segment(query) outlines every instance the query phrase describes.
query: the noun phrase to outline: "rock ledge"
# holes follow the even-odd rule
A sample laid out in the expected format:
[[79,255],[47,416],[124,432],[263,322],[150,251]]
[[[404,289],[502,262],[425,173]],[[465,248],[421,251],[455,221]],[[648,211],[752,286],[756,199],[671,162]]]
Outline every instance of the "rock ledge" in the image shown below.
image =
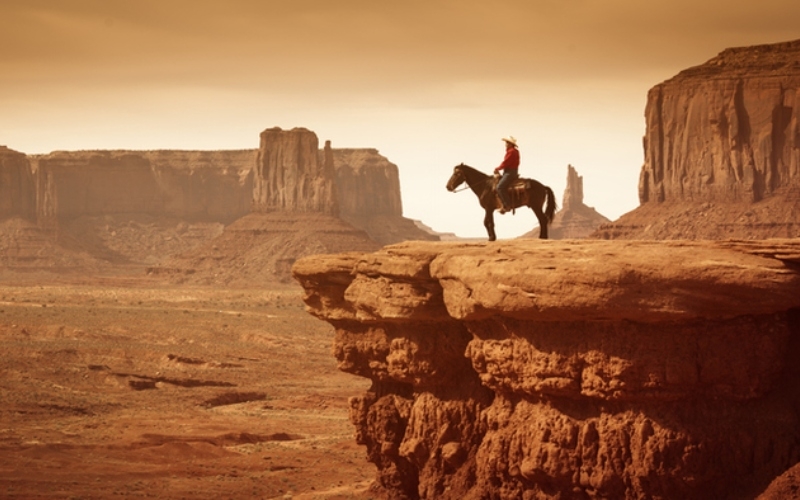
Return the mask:
[[378,482],[391,498],[730,498],[753,497],[800,458],[800,386],[792,359],[800,353],[800,239],[758,241],[514,241],[501,243],[411,242],[388,246],[376,252],[309,256],[294,263],[293,274],[305,289],[308,312],[335,326],[334,352],[341,370],[372,379],[373,386],[365,395],[351,399],[351,416],[358,438],[378,470]]

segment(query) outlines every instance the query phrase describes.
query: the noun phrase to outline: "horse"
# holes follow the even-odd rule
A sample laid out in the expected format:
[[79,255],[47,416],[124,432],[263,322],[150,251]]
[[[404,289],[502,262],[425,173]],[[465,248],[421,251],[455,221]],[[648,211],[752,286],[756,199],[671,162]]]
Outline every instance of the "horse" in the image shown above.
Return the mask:
[[[481,206],[485,209],[484,225],[488,233],[489,241],[496,241],[496,235],[494,229],[494,211],[503,207],[496,190],[497,178],[483,173],[462,163],[454,167],[454,171],[446,185],[447,191],[454,192],[462,183],[466,183],[478,198]],[[527,206],[533,210],[539,222],[540,227],[539,238],[548,239],[548,224],[552,223],[557,207],[554,194],[551,188],[533,179],[517,178],[508,189],[512,210],[522,206]],[[546,200],[546,208],[542,209]]]

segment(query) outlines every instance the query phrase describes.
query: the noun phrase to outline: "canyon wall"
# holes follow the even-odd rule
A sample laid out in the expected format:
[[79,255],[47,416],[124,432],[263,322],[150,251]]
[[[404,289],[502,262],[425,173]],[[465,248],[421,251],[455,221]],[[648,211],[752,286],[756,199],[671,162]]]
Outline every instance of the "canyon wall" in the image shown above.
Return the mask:
[[[383,156],[375,149],[333,149],[333,160],[335,168],[337,192],[341,216],[362,217],[373,215],[402,217],[402,202],[398,167]],[[331,147],[328,140],[325,147]]]
[[307,311],[335,327],[334,354],[341,370],[373,381],[367,393],[350,399],[350,412],[358,440],[377,469],[377,481],[387,498],[402,499],[713,498],[754,498],[770,481],[800,460],[800,373],[794,361],[800,354],[800,241],[794,240],[752,242],[552,241],[518,240],[500,243],[409,242],[385,247],[376,252],[316,256],[298,260],[291,270],[304,289]]
[[644,143],[645,161],[640,177],[639,196],[642,203],[674,200],[697,201],[758,201],[784,188],[800,184],[800,108],[800,40],[786,43],[729,49],[702,65],[684,71],[649,91],[645,114],[647,131]]
[[[373,249],[378,246],[411,239],[438,240],[436,236],[419,228],[414,222],[402,216],[398,168],[374,149],[332,149],[329,140],[320,151],[316,134],[308,130],[271,128],[263,131],[259,150],[195,151],[167,150],[151,151],[64,151],[28,156],[3,147],[0,154],[0,261],[7,267],[83,268],[100,264],[144,264],[154,273],[174,273],[182,279],[192,273],[198,282],[233,283],[273,278],[286,281],[293,259],[313,251],[324,252]],[[244,269],[256,265],[250,251],[270,253],[263,274]],[[213,268],[222,246],[234,253],[224,256],[232,267],[224,272]],[[266,217],[252,217],[234,227],[233,222],[252,214]]]
[[36,187],[35,199],[38,221],[45,227],[78,217],[136,213],[203,221],[231,222],[250,211],[250,195],[253,189],[251,171],[255,156],[252,150],[229,151],[85,151],[63,152],[30,156]]
[[20,217],[26,219],[33,219],[36,211],[35,202],[33,177],[28,159],[24,154],[12,150],[4,146],[0,146],[0,220],[11,217]]
[[339,217],[356,227],[367,232],[372,239],[381,244],[389,244],[407,240],[427,240],[436,241],[440,238],[432,232],[423,230],[413,221],[403,217],[401,190],[398,167],[383,156],[375,149],[362,148],[358,149],[332,149],[336,176],[336,187],[340,210]]
[[727,49],[704,64],[683,71],[649,90],[645,112],[644,163],[640,173],[639,190],[640,207],[601,231],[600,237],[623,238],[755,238],[800,236],[800,162],[800,39],[792,42]]
[[229,222],[252,211],[304,211],[340,215],[357,221],[381,216],[403,217],[398,168],[374,149],[332,149],[328,140],[322,150],[315,149],[318,141],[314,133],[301,128],[288,131],[269,129],[263,134],[264,150],[183,151],[179,150],[135,151],[116,150],[100,151],[61,151],[48,154],[27,156],[5,148],[0,151],[2,183],[0,188],[9,193],[1,202],[3,211],[38,213],[41,220],[69,219],[85,215],[124,213],[149,213]]

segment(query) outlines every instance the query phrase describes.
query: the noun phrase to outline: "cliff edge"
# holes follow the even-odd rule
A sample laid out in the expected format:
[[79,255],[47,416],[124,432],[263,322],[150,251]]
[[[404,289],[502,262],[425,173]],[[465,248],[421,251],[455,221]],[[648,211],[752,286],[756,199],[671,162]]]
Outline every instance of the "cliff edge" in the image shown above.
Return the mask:
[[800,460],[800,373],[794,362],[800,351],[800,239],[753,242],[552,241],[518,240],[501,243],[409,242],[385,247],[376,252],[310,256],[295,262],[292,275],[304,287],[307,311],[335,327],[334,351],[340,370],[373,380],[371,389],[350,401],[357,440],[377,467],[377,483],[389,498],[463,499],[626,498],[753,498],[774,479]]

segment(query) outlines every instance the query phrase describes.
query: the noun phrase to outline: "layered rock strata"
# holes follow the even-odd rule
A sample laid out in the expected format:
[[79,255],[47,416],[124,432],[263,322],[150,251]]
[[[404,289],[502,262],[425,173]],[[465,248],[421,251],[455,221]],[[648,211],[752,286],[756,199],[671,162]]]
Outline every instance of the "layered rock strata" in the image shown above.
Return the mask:
[[308,311],[335,326],[334,352],[341,370],[373,380],[368,393],[351,399],[351,416],[358,439],[377,468],[377,480],[389,498],[463,499],[626,498],[753,498],[769,481],[800,460],[800,374],[794,362],[800,351],[800,241],[728,242],[614,242],[591,240],[572,242],[516,240],[501,244],[408,242],[372,252],[307,257],[295,263],[292,274],[303,287]]
[[[797,211],[787,217],[786,213],[796,206],[800,191],[800,40],[784,43],[727,49],[704,64],[686,70],[649,90],[645,113],[644,164],[641,170],[639,184],[640,206],[661,205],[660,209],[652,209],[662,217],[651,218],[641,210],[635,210],[601,232],[600,237],[629,238],[718,238],[720,224],[727,226],[724,236],[738,238],[760,238],[782,236],[800,237],[800,216]],[[699,228],[682,227],[694,222],[691,214],[674,221],[672,228],[654,231],[648,226],[662,218],[676,216],[686,207],[697,207],[706,204],[722,207],[719,215]]]

